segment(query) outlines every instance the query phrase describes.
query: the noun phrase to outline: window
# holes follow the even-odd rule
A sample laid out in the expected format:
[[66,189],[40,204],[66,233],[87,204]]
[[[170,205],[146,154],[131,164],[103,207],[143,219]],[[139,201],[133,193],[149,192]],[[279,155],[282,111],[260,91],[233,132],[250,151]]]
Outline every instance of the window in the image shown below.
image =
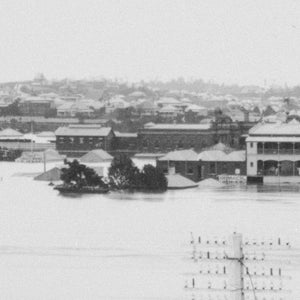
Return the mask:
[[74,142],[74,137],[70,137],[70,143],[73,144]]
[[93,142],[93,138],[91,136],[89,139],[89,143],[92,144]]
[[82,144],[84,143],[84,138],[82,137],[79,138],[79,143]]
[[188,166],[187,173],[189,175],[193,175],[194,173],[193,167],[192,166]]
[[251,148],[253,148],[253,142],[251,142],[250,145]]
[[253,167],[254,163],[253,165],[253,162],[250,162],[250,166]]
[[64,138],[62,137],[59,138],[59,143],[63,144],[64,142]]

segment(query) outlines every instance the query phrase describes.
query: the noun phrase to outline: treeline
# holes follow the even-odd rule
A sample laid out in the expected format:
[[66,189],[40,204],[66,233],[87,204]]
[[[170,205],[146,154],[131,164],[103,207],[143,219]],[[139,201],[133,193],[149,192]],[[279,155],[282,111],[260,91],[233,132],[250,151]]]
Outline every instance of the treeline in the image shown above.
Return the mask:
[[124,190],[155,191],[165,191],[167,188],[167,179],[162,170],[151,165],[145,165],[141,171],[134,164],[130,158],[124,155],[119,156],[114,158],[109,169],[108,178],[104,178],[96,173],[95,170],[83,164],[80,164],[76,159],[71,162],[65,161],[66,167],[62,169],[61,179],[66,187],[74,187],[80,189],[84,187],[95,187],[108,188],[111,190]]

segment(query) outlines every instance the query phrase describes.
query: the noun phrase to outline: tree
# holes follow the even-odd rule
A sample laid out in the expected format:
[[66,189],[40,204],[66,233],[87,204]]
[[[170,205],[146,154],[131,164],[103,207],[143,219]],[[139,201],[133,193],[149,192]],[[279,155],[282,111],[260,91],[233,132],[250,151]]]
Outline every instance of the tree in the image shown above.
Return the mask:
[[119,157],[115,157],[113,161],[109,170],[110,182],[111,186],[117,189],[125,189],[150,190],[165,191],[167,188],[167,179],[164,174],[162,170],[158,168],[151,165],[145,165],[141,172],[134,164],[130,158],[124,155],[120,155]]
[[125,155],[119,155],[121,156],[116,156],[113,160],[109,169],[109,176],[112,180],[110,181],[114,188],[121,189],[135,188],[138,184],[139,178],[139,174],[140,174],[139,170],[134,164],[130,158]]
[[153,190],[165,191],[167,188],[167,179],[165,175],[162,170],[149,164],[144,166],[141,174],[143,187],[146,189]]
[[99,175],[91,168],[90,168],[83,164],[81,164],[76,160],[71,161],[73,162],[69,162],[65,160],[65,164],[69,166],[68,167],[62,169],[61,180],[65,183],[63,184],[71,185],[69,184],[75,185],[79,187],[86,186],[91,186],[95,187],[96,186],[105,187],[107,186]]

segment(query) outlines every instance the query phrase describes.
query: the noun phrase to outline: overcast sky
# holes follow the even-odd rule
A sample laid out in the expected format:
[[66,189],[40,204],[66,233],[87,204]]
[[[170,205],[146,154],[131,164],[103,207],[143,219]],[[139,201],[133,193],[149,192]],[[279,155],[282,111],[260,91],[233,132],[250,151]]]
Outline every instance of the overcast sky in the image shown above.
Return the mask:
[[294,85],[300,83],[300,0],[294,0],[126,0],[0,0],[0,81],[32,79],[36,73],[43,72],[47,78],[77,78],[102,76],[137,81],[141,79],[167,79],[181,76],[185,78],[201,78],[218,82],[263,85],[266,78],[268,84],[273,83]]

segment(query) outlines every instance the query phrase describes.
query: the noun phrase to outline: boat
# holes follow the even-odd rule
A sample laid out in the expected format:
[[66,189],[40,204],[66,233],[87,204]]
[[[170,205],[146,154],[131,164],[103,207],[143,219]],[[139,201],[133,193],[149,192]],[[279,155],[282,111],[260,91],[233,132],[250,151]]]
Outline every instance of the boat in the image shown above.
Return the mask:
[[105,194],[109,192],[109,188],[104,187],[100,187],[84,186],[80,187],[72,185],[58,185],[53,188],[61,193],[68,193],[87,194]]

